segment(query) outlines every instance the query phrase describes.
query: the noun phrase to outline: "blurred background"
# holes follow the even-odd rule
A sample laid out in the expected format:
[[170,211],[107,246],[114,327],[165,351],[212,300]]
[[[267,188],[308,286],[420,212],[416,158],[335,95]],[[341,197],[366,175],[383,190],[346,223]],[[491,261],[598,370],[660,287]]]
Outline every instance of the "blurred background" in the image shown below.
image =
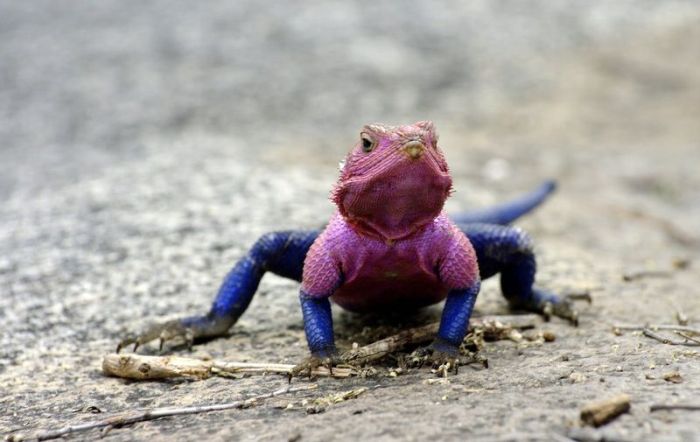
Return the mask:
[[[682,307],[691,319],[700,317],[697,271],[673,273],[673,279],[644,280],[642,285],[623,283],[619,275],[630,270],[682,268],[697,260],[700,238],[700,0],[422,1],[116,1],[0,1],[0,324],[0,396],[21,413],[0,419],[0,427],[47,424],[63,410],[81,408],[80,398],[103,394],[100,404],[121,410],[135,400],[145,405],[191,393],[227,397],[231,386],[209,382],[162,394],[169,386],[154,384],[133,389],[98,375],[94,356],[110,351],[123,334],[153,321],[206,311],[222,276],[260,234],[271,229],[321,226],[333,209],[327,198],[337,174],[337,164],[368,122],[399,124],[426,119],[434,120],[454,176],[456,193],[448,202],[449,211],[501,201],[553,177],[561,189],[553,200],[521,224],[536,237],[541,265],[539,280],[551,290],[594,290],[594,308],[582,310],[582,329],[555,328],[562,353],[579,347],[591,337],[616,346],[621,340],[596,325],[615,320],[657,322]],[[294,362],[305,352],[294,283],[269,277],[230,338],[201,347],[222,357]],[[560,406],[576,394],[587,395],[610,384],[581,384],[576,391],[528,389],[540,381],[508,375],[498,378],[513,383],[511,403],[480,396],[481,409],[450,408],[487,432],[504,426],[501,417],[538,431],[568,418],[574,408]],[[631,337],[617,356],[626,369],[618,378],[635,385],[650,361],[638,355],[637,338]],[[488,283],[476,307],[482,312],[507,311],[496,285]],[[409,406],[396,419],[428,419],[422,431],[430,432],[437,416]],[[528,356],[531,376],[543,367],[557,371],[548,354]],[[585,360],[615,366],[602,344]],[[212,421],[185,421],[192,435],[208,433]],[[640,421],[625,421],[637,439],[650,438]],[[520,352],[497,359],[521,368]],[[374,431],[347,418],[355,431]]]
[[[50,2],[2,2],[0,14],[0,196],[25,195],[43,188],[75,182],[121,164],[141,161],[159,139],[182,139],[183,134],[203,134],[231,138],[247,146],[238,153],[284,164],[291,158],[322,162],[339,158],[349,147],[362,124],[372,121],[395,123],[431,118],[449,139],[446,150],[486,149],[496,157],[501,144],[518,143],[532,156],[539,144],[556,144],[562,156],[575,155],[582,149],[626,149],[631,153],[654,145],[658,152],[666,151],[671,143],[697,148],[698,123],[694,117],[699,105],[700,7],[698,1],[602,1],[340,2],[260,2],[242,0],[199,3],[162,1]],[[621,168],[645,165],[617,164]]]

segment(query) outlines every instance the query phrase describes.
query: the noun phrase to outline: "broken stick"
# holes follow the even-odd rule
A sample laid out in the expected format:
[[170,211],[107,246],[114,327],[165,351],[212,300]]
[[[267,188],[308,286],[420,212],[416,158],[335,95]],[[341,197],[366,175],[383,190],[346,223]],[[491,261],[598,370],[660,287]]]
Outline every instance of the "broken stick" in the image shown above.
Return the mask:
[[[152,380],[184,377],[198,379],[204,379],[218,374],[228,375],[240,373],[270,373],[289,374],[295,366],[291,364],[280,364],[233,362],[214,360],[205,360],[175,356],[152,356],[133,354],[121,354],[113,353],[104,356],[102,368],[105,374],[123,378],[142,380]],[[345,378],[357,374],[356,370],[340,366],[334,368],[332,375],[326,367],[318,367],[312,371],[312,376]]]

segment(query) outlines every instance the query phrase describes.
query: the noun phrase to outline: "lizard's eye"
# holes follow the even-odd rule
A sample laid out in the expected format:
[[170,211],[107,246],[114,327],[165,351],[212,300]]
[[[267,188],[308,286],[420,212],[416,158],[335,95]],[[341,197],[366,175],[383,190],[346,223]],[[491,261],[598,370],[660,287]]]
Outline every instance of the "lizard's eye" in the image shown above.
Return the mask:
[[367,153],[372,151],[375,147],[376,146],[376,142],[368,135],[363,133],[364,134],[361,134],[362,147],[363,151]]

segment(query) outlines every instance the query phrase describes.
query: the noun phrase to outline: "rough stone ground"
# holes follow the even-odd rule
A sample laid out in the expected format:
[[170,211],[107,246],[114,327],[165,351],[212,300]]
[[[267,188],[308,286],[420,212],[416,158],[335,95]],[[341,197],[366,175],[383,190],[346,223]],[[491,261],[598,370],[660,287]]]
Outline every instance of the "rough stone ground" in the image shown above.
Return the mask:
[[[665,345],[631,332],[618,337],[611,332],[611,323],[672,323],[677,308],[700,326],[700,232],[700,5],[695,1],[579,2],[366,2],[329,5],[324,2],[171,2],[0,2],[0,240],[0,432],[61,426],[101,417],[84,411],[90,405],[109,412],[145,407],[223,402],[277,389],[287,381],[274,376],[227,380],[134,383],[105,377],[99,371],[101,355],[111,351],[122,334],[150,322],[205,311],[222,276],[258,235],[271,229],[321,225],[332,209],[327,197],[340,158],[364,122],[434,119],[454,174],[457,191],[448,209],[488,205],[531,187],[544,177],[557,177],[562,189],[550,203],[520,223],[537,239],[541,264],[540,285],[559,291],[590,289],[594,305],[581,305],[581,326],[575,329],[557,320],[540,326],[558,336],[551,344],[489,343],[484,350],[490,369],[464,368],[445,382],[428,383],[435,375],[420,369],[395,378],[321,380],[315,393],[277,399],[251,409],[152,421],[110,431],[107,440],[320,440],[381,439],[560,440],[578,426],[578,411],[585,402],[626,391],[632,398],[632,411],[590,436],[614,440],[699,440],[700,412],[648,412],[650,403],[700,402],[700,355],[697,348]],[[306,354],[294,283],[267,276],[249,310],[228,337],[195,347],[195,354],[235,360],[296,362]],[[383,386],[315,415],[307,415],[299,401],[353,388]],[[337,331],[347,345],[378,322],[336,311]],[[507,312],[495,282],[488,283],[478,301],[478,314]],[[666,276],[623,282],[622,274],[644,270],[669,270]],[[679,371],[682,383],[665,382],[664,373]],[[438,317],[438,307],[406,323]],[[71,439],[95,439],[98,432],[71,435]],[[679,258],[691,262],[687,270],[672,267]]]

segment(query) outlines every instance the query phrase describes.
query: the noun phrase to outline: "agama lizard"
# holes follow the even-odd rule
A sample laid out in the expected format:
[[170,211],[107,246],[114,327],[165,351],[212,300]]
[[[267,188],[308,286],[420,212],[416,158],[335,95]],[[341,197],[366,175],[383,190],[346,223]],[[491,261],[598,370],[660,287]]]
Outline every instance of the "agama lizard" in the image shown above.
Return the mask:
[[348,310],[359,312],[396,311],[416,309],[446,300],[436,338],[424,351],[434,363],[454,362],[466,332],[481,280],[500,273],[501,290],[512,307],[564,318],[576,323],[577,315],[568,300],[534,287],[536,263],[531,240],[525,232],[509,224],[541,203],[555,188],[554,182],[546,182],[534,191],[508,203],[490,209],[448,217],[442,208],[452,189],[452,181],[432,122],[422,121],[415,124],[395,127],[379,124],[365,125],[357,143],[347,156],[332,195],[337,210],[324,230],[293,230],[264,234],[226,276],[207,315],[188,317],[152,326],[143,333],[122,339],[116,350],[134,343],[134,351],[141,344],[157,339],[162,343],[175,338],[184,338],[190,345],[194,340],[225,335],[247,308],[265,271],[301,282],[300,299],[305,331],[311,357],[298,366],[299,370],[323,363],[341,362],[335,345],[330,300]]

